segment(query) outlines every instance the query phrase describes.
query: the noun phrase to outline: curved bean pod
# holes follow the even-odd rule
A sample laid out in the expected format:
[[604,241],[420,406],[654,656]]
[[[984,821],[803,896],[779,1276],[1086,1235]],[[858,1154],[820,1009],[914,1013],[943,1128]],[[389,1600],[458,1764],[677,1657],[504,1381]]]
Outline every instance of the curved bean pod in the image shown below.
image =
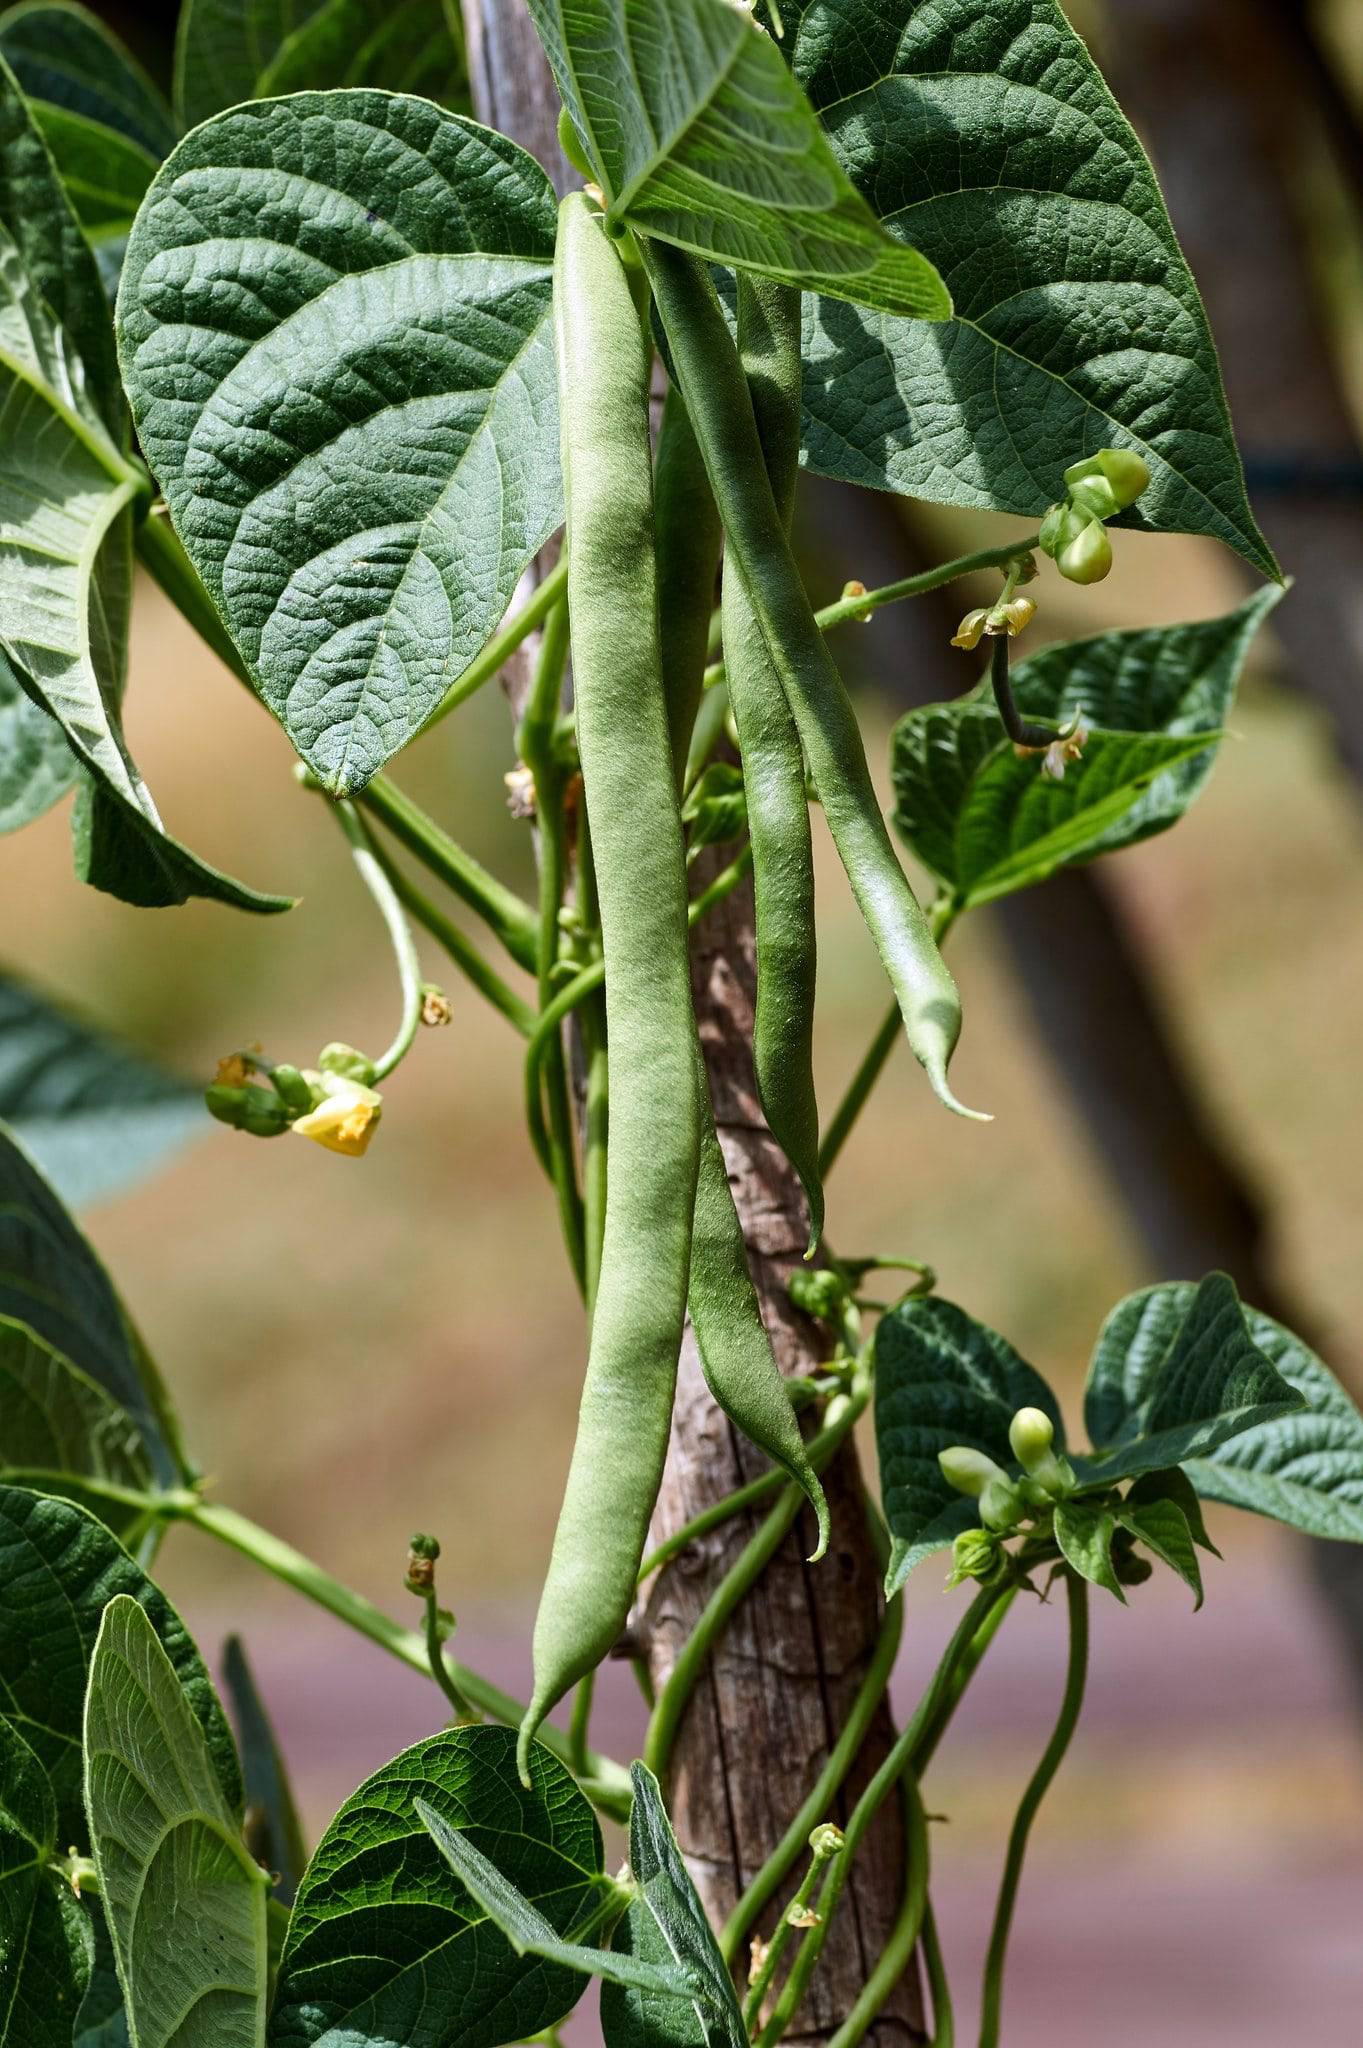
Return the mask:
[[664,400],[657,447],[655,477],[659,611],[664,683],[677,776],[682,779],[701,695],[722,538],[718,512],[680,390],[670,385]]
[[686,1297],[701,1125],[695,1031],[690,992],[685,862],[659,649],[648,401],[651,359],[620,256],[584,193],[576,192],[561,206],[554,293],[569,543],[569,590],[579,747],[594,854],[604,954],[611,1085],[608,1188],[598,1291],[576,1441],[534,1636],[534,1690],[519,1736],[522,1776],[535,1730],[551,1707],[610,1651],[627,1618],[667,1447]]

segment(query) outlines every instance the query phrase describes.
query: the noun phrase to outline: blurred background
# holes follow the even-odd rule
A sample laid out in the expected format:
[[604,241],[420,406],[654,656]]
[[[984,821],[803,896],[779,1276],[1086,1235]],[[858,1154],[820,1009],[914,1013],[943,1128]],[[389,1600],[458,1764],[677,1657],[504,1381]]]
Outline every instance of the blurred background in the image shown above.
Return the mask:
[[[1175,832],[967,923],[951,943],[968,1014],[959,1087],[999,1113],[987,1131],[943,1117],[901,1051],[829,1182],[831,1231],[840,1247],[930,1260],[944,1292],[1002,1331],[1063,1389],[1073,1422],[1093,1335],[1112,1301],[1144,1282],[1229,1265],[1250,1298],[1291,1320],[1363,1395],[1363,1172],[1358,1079],[1363,1012],[1363,351],[1363,9],[1358,0],[1089,0],[1071,9],[1152,151],[1217,332],[1257,510],[1297,588],[1258,644],[1210,787]],[[414,1525],[442,1535],[442,1592],[460,1614],[459,1652],[519,1694],[574,1419],[585,1340],[548,1193],[522,1133],[520,1045],[429,949],[426,968],[454,999],[453,1028],[428,1035],[387,1092],[383,1131],[364,1164],[212,1128],[156,1180],[93,1212],[87,1224],[171,1384],[218,1497],[264,1523],[407,1621],[403,1553]],[[1319,1555],[1269,1525],[1222,1512],[1203,1613],[1164,1576],[1098,1620],[1088,1717],[1036,1834],[1013,1953],[1009,2048],[1066,2048],[1158,2030],[1164,2048],[1356,2042],[1363,1991],[1363,1576],[1353,1555]],[[258,920],[206,906],[143,914],[74,884],[65,807],[0,847],[5,966],[192,1077],[244,1042],[303,1063],[328,1039],[384,1043],[397,1002],[387,950],[334,826],[292,780],[289,744],[148,584],[139,591],[127,717],[132,745],[173,831],[248,883],[301,898],[290,917]],[[163,1552],[165,1581],[206,1650],[242,1624],[314,1832],[365,1773],[442,1720],[437,1694],[204,1538],[182,1533]],[[960,1977],[964,2034],[1006,1821],[1055,1712],[1063,1653],[1059,1616],[1030,1609],[1011,1620],[930,1782],[938,1920]],[[511,721],[490,689],[403,757],[397,779],[508,882],[531,887],[529,829],[506,812]],[[816,603],[1022,528],[809,483],[800,538]],[[1110,582],[1084,593],[1045,576],[1038,638],[1213,616],[1245,593],[1244,571],[1211,543],[1123,535]],[[898,713],[968,686],[975,666],[945,644],[971,593],[960,588],[839,638],[879,769]],[[819,1080],[831,1108],[883,1011],[880,972],[823,844]],[[913,1585],[901,1697],[915,1696],[949,1613],[931,1566]],[[597,1739],[624,1756],[641,1732],[637,1699],[624,1669],[608,1674]],[[169,7],[98,9],[163,73]]]

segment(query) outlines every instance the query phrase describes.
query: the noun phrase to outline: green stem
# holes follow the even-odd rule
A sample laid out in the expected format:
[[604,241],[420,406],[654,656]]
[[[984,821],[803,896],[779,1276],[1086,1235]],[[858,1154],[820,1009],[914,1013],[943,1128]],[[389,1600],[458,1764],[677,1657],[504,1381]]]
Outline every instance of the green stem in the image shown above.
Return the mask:
[[569,1765],[577,1776],[586,1775],[590,1723],[596,1675],[594,1671],[587,1674],[579,1683],[575,1694],[568,1738]]
[[[290,1545],[231,1508],[190,1498],[173,1511],[176,1518],[232,1548],[412,1669],[430,1677],[430,1664],[424,1635],[404,1628],[363,1596],[349,1588]],[[614,1818],[627,1818],[632,1801],[628,1775],[622,1766],[593,1752],[585,1758],[588,1775],[582,1787],[596,1805]],[[486,1716],[511,1726],[518,1726],[524,1715],[524,1705],[457,1661],[446,1658],[455,1682],[464,1697]],[[558,1731],[545,1727],[540,1738],[566,1761],[569,1743]]]
[[834,1841],[809,1842],[812,1853],[809,1868],[789,1904],[780,1917],[757,1973],[751,1978],[743,2009],[743,2019],[746,2029],[751,2030],[774,1978],[782,1956],[808,1905],[821,1870],[825,1864],[842,1851],[842,1839],[839,1834]]
[[568,567],[566,548],[555,567],[534,590],[523,607],[488,643],[450,687],[422,726],[422,733],[428,732],[496,675],[520,646],[545,619],[566,592]]
[[999,2048],[1002,1988],[1008,1942],[1020,1878],[1030,1832],[1039,1808],[1064,1758],[1082,1709],[1088,1664],[1088,1584],[1080,1575],[1067,1568],[1065,1572],[1069,1629],[1069,1651],[1062,1704],[1051,1738],[1021,1800],[1011,1831],[984,1972],[980,2048]]
[[886,1946],[848,2014],[828,2043],[828,2048],[855,2048],[864,2038],[907,1967],[919,1939],[927,1907],[929,1860],[928,1825],[918,1784],[913,1777],[906,1774],[902,1788],[905,1817],[905,1887],[902,1905]]
[[707,686],[703,692],[690,737],[683,775],[683,793],[688,795],[699,780],[724,731],[729,709],[729,696],[721,663],[716,669],[707,672]]
[[500,977],[462,930],[376,845],[374,850],[394,890],[409,915],[440,945],[469,983],[527,1039],[533,1031],[536,1020],[535,1010]]
[[430,1673],[450,1704],[456,1721],[462,1723],[479,1720],[480,1716],[474,1711],[453,1677],[441,1638],[438,1597],[433,1586],[424,1593],[424,1628],[426,1652]]
[[921,1943],[932,2011],[934,2032],[928,2048],[954,2048],[954,2016],[948,1979],[930,1899],[925,1908],[922,1928]]
[[389,831],[455,894],[483,919],[516,963],[533,976],[537,968],[538,919],[523,899],[495,878],[384,776],[376,776],[355,799],[360,806],[386,826]]
[[424,996],[424,986],[417,952],[403,906],[365,826],[351,803],[343,800],[330,805],[349,844],[356,868],[386,924],[398,971],[402,1004],[399,1028],[389,1048],[374,1061],[374,1081],[386,1079],[408,1053],[420,1029]]

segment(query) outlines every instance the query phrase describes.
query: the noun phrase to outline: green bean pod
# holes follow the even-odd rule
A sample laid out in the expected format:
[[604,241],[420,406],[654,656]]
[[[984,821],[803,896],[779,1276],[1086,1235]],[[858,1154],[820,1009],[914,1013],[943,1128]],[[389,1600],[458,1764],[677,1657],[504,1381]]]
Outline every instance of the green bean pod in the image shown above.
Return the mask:
[[657,448],[655,477],[659,611],[664,682],[677,777],[682,780],[702,691],[710,619],[719,567],[722,534],[718,513],[687,411],[676,386],[670,386],[664,400]]
[[[813,857],[803,749],[779,675],[773,665],[736,559],[730,557],[724,569],[722,615],[726,676],[740,744],[754,860],[757,955],[757,984],[753,1052],[759,1097],[768,1126],[802,1181],[810,1211],[808,1254],[813,1253],[823,1229],[824,1202],[819,1164],[819,1121],[813,1070],[816,946]],[[768,280],[739,276],[739,347],[769,477],[783,526],[789,530],[798,473],[801,387],[800,294]]]
[[569,549],[569,594],[579,747],[594,855],[604,953],[611,1095],[606,1214],[588,1364],[570,1472],[534,1633],[534,1688],[518,1744],[522,1777],[535,1731],[551,1707],[609,1652],[626,1623],[667,1448],[688,1279],[701,1120],[688,954],[685,860],[659,649],[651,452],[648,427],[650,356],[621,258],[585,194],[577,192],[561,205],[554,292]]
[[739,566],[767,652],[781,680],[835,845],[900,1005],[908,1040],[940,1099],[960,1114],[974,1117],[951,1093],[946,1070],[960,1030],[960,999],[894,851],[868,769],[854,711],[818,627],[794,562],[765,466],[753,410],[739,357],[704,265],[678,249],[652,239],[643,250],[658,309],[725,528],[726,544]]

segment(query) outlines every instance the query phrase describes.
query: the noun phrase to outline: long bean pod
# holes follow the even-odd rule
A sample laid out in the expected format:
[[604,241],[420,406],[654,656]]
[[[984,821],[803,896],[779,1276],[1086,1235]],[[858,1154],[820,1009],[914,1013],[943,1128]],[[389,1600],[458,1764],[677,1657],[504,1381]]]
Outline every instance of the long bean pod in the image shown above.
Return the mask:
[[[800,1177],[809,1206],[809,1253],[822,1234],[824,1205],[819,1164],[819,1120],[813,1073],[813,1031],[816,976],[814,869],[803,749],[780,677],[772,661],[735,555],[725,563],[722,596],[723,642],[729,693],[739,738],[754,859],[757,956],[757,982],[753,1050],[759,1099],[773,1135]],[[738,283],[739,347],[770,482],[783,526],[789,530],[798,472],[801,386],[800,293],[771,281],[742,276]]]
[[685,770],[693,727],[701,700],[708,647],[709,622],[719,568],[721,537],[719,516],[690,420],[678,389],[670,385],[664,400],[656,456],[657,569],[663,674],[678,781]]
[[650,239],[644,256],[674,363],[725,527],[726,545],[738,562],[769,656],[778,672],[799,732],[807,763],[844,868],[899,1001],[909,1042],[941,1100],[962,1114],[973,1115],[951,1094],[946,1068],[961,1028],[959,997],[893,849],[870,775],[854,712],[816,622],[794,562],[762,456],[757,426],[738,354],[704,265],[676,248]]
[[520,1733],[520,1767],[525,1776],[530,1742],[548,1710],[607,1654],[625,1625],[661,1476],[669,1432],[686,1295],[700,1136],[698,1077],[688,961],[685,862],[659,649],[651,454],[648,429],[650,357],[622,261],[585,194],[569,194],[560,211],[554,294],[569,548],[569,590],[579,747],[594,855],[603,945],[612,1096],[605,1224],[589,1358],[568,1482],[534,1634],[534,1690]]

